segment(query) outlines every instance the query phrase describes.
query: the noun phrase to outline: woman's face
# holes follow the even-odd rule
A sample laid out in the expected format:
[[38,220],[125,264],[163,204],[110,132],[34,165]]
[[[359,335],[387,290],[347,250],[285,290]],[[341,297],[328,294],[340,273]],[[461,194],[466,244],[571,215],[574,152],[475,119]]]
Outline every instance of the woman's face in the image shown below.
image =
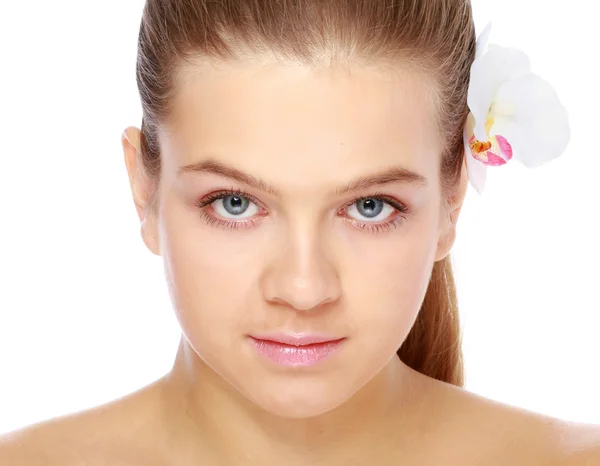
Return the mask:
[[[163,257],[168,284],[177,316],[187,340],[202,361],[251,401],[270,412],[289,417],[307,417],[329,411],[350,398],[389,363],[408,334],[419,311],[434,262],[446,256],[454,238],[448,210],[442,200],[439,181],[440,143],[435,127],[435,116],[424,78],[407,72],[343,68],[313,70],[297,65],[214,63],[180,70],[172,122],[160,131],[162,169],[159,183],[157,215],[146,212],[144,238],[149,248]],[[277,362],[258,350],[254,337],[273,332],[288,334],[317,334],[343,340],[327,358],[316,363],[309,349],[287,350],[262,346]]]

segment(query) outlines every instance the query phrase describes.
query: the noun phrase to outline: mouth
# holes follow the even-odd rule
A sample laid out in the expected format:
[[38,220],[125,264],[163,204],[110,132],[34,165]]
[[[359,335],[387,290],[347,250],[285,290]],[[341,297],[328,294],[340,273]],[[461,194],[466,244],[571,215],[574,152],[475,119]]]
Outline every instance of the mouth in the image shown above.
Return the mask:
[[257,352],[278,365],[295,367],[302,366],[313,366],[327,359],[339,350],[346,338],[335,337],[312,334],[305,334],[301,335],[293,334],[272,334],[268,335],[250,335],[250,340]]

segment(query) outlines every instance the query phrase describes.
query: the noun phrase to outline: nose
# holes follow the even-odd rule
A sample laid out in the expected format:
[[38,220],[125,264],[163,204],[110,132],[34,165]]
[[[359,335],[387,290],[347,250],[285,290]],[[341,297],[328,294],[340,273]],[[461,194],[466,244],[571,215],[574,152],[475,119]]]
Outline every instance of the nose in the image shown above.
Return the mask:
[[305,233],[296,235],[279,244],[276,249],[272,249],[271,261],[262,276],[262,290],[265,301],[286,305],[300,311],[308,311],[317,309],[324,304],[336,301],[340,297],[341,289],[338,274],[331,260],[331,251],[323,241],[318,241],[316,234],[310,235]]

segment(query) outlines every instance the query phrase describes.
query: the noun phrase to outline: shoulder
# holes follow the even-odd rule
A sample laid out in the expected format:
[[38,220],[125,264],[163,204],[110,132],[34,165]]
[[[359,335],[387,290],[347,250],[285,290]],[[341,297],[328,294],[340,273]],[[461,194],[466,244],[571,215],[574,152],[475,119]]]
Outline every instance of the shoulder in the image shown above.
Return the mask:
[[468,453],[471,458],[475,458],[483,464],[520,464],[552,466],[600,466],[600,425],[576,423],[553,417],[489,399],[457,387],[442,385],[445,401],[443,411],[445,419],[458,419],[453,425],[455,440],[462,445],[472,445]]
[[505,431],[511,433],[504,436],[497,445],[498,451],[513,449],[515,454],[514,461],[526,459],[528,464],[563,466],[600,466],[600,426],[572,422],[508,405],[496,404],[496,421],[504,427]]
[[84,411],[43,421],[0,436],[0,465],[23,466],[78,466],[82,464],[89,466],[116,466],[136,464],[158,465],[156,452],[150,450],[154,443],[150,440],[155,432],[153,405],[149,399],[150,393],[148,388],[115,401]]
[[559,425],[553,440],[559,447],[562,458],[561,466],[595,466],[600,465],[600,425],[575,423],[563,421]]
[[511,431],[512,435],[508,435],[499,443],[499,449],[507,449],[512,446],[520,458],[525,458],[533,464],[563,466],[600,466],[600,426],[588,424],[576,423],[504,404],[496,404],[497,419],[502,419],[499,423]]
[[65,466],[75,465],[86,453],[87,448],[83,440],[84,432],[88,427],[89,413],[82,413],[77,415],[49,420],[25,427],[0,437],[0,465],[8,464],[16,466],[45,465],[52,466],[61,464]]
[[11,432],[0,437],[0,464],[8,464],[16,466],[25,466],[41,464],[52,466],[62,463],[66,466],[73,464],[69,457],[73,457],[74,450],[78,450],[74,436],[70,434],[70,430],[67,426],[68,422],[62,419],[55,419],[50,421],[46,421]]

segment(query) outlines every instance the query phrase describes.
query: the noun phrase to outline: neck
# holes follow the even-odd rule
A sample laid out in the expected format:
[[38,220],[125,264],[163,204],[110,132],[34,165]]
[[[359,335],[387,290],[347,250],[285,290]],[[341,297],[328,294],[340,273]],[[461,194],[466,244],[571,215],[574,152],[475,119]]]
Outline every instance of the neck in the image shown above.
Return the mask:
[[261,464],[270,463],[291,465],[304,464],[333,466],[362,458],[373,462],[373,452],[378,450],[389,456],[390,448],[398,449],[402,444],[414,446],[419,424],[419,417],[424,415],[423,404],[426,398],[426,378],[402,363],[399,358],[393,357],[383,370],[342,405],[316,417],[296,419],[284,418],[269,413],[253,404],[232,387],[200,359],[184,338],[182,338],[173,369],[164,380],[162,393],[165,407],[165,418],[179,453],[185,450],[188,457],[213,458],[216,464]]

